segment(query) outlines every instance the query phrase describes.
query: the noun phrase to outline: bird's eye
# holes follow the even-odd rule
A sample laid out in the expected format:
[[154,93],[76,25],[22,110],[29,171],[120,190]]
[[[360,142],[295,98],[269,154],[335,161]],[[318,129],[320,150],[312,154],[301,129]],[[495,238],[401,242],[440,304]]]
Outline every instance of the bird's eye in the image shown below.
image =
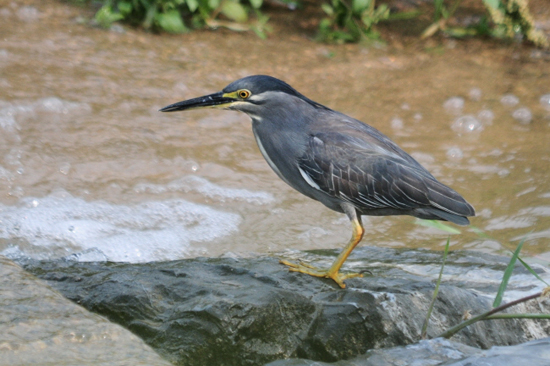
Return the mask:
[[250,91],[246,90],[242,89],[244,90],[239,90],[238,92],[238,96],[243,99],[247,99],[251,94]]

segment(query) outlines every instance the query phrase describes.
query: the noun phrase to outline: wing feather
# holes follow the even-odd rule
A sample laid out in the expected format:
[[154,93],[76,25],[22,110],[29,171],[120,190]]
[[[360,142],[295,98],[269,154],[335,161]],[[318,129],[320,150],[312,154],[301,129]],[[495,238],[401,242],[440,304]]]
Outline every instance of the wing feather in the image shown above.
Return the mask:
[[[320,133],[310,136],[307,149],[298,163],[300,169],[326,194],[353,204],[361,212],[367,214],[371,210],[390,209],[410,212],[416,210],[425,215],[433,215],[447,220],[455,215],[462,216],[472,216],[474,212],[472,207],[455,191],[439,182],[415,161],[411,163],[409,156],[405,159],[394,153],[385,154],[378,146],[370,150],[368,142],[359,143],[348,135],[333,132],[329,134]],[[436,215],[439,210],[449,213],[444,215]],[[461,223],[465,218],[457,218]]]

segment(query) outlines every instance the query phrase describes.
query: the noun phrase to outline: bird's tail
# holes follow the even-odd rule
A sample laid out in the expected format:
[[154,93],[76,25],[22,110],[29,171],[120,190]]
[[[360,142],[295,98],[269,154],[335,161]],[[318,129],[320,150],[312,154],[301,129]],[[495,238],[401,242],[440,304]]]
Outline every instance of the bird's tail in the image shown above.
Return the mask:
[[431,214],[442,220],[449,221],[459,225],[468,225],[470,220],[466,217],[475,216],[475,210],[462,196],[452,189],[441,183],[435,180],[427,180],[428,198],[432,207],[424,207],[423,211]]

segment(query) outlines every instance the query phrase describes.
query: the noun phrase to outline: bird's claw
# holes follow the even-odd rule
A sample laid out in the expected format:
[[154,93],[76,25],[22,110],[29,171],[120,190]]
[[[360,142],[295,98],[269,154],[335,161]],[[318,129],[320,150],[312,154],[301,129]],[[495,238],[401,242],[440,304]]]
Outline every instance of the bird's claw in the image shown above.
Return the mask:
[[279,262],[289,267],[289,271],[302,273],[311,275],[316,277],[329,278],[333,279],[341,288],[345,288],[346,286],[343,281],[350,278],[363,277],[363,273],[342,273],[331,269],[325,270],[317,268],[305,263],[301,262],[297,264],[284,260],[280,260]]

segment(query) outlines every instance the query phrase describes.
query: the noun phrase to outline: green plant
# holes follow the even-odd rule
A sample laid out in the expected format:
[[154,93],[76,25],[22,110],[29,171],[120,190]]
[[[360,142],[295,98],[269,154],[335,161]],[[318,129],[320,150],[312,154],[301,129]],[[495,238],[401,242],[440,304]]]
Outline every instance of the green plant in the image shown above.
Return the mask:
[[492,35],[499,37],[504,37],[513,38],[517,36],[524,36],[536,45],[540,47],[549,47],[549,42],[543,32],[535,28],[533,18],[529,11],[528,0],[483,0],[484,3],[495,25]]
[[[224,27],[239,31],[252,29],[261,36],[265,36],[267,18],[260,13],[258,9],[262,6],[263,0],[106,0],[94,18],[100,26],[109,27],[113,22],[122,21],[135,25],[139,25],[149,30],[158,31],[162,30],[171,33],[184,33],[190,29],[185,24],[184,19],[189,19],[194,28],[205,26],[213,28]],[[256,14],[258,21],[256,25],[245,25],[252,11]]]
[[329,16],[320,22],[319,35],[319,39],[323,41],[343,43],[344,42],[355,42],[365,38],[370,39],[380,39],[380,34],[374,29],[374,25],[383,20],[389,19],[390,11],[386,4],[382,4],[376,7],[375,0],[333,0],[329,3],[321,4],[323,11]]
[[[258,36],[265,38],[270,29],[267,23],[269,17],[260,12],[264,0],[68,0],[76,4],[93,3],[102,5],[95,17],[96,23],[105,28],[118,21],[141,26],[149,30],[182,33],[192,28],[208,27],[213,28],[223,27],[236,31],[254,31]],[[525,38],[540,47],[549,47],[549,42],[543,32],[536,29],[528,7],[528,0],[480,0],[487,9],[487,16],[483,16],[478,23],[465,27],[449,25],[462,0],[433,0],[433,22],[422,33],[421,38],[429,37],[439,32],[455,37],[487,35],[500,38],[520,39]],[[413,11],[392,13],[385,3],[376,4],[376,0],[327,0],[319,4],[326,15],[319,23],[318,41],[340,43],[382,39],[375,26],[383,21],[410,19],[419,15],[422,11]],[[295,8],[302,0],[280,0],[291,8]],[[250,21],[251,15],[256,20]]]
[[421,330],[421,338],[425,340],[427,333],[427,329],[429,322],[437,297],[442,277],[445,264],[449,249],[450,243],[450,237],[448,237],[446,245],[444,251],[442,262],[439,275],[437,280],[432,299],[428,308],[428,311]]
[[[509,313],[503,314],[497,314],[512,306],[535,299],[550,295],[550,285],[543,280],[528,264],[518,256],[526,239],[523,239],[518,245],[513,253],[505,271],[500,285],[494,300],[492,309],[479,315],[471,317],[433,338],[443,337],[448,339],[461,330],[475,322],[498,319],[517,319],[521,318],[526,319],[546,319],[550,320],[550,314],[522,314],[524,313],[514,314]],[[502,303],[503,296],[518,259],[528,271],[547,286],[543,291],[503,304]],[[425,339],[428,324],[437,296],[449,247],[450,237],[446,245],[441,268],[432,299],[421,332],[421,338]],[[479,228],[473,228],[482,237],[489,238]]]
[[536,29],[534,25],[534,20],[529,11],[528,4],[528,0],[482,0],[494,25],[489,24],[487,17],[483,17],[479,23],[468,27],[452,27],[448,26],[448,22],[459,6],[461,0],[454,0],[453,5],[449,8],[445,5],[444,0],[434,0],[434,19],[432,24],[425,29],[420,38],[430,37],[439,31],[454,37],[459,37],[481,35],[489,35],[494,37],[511,39],[524,36],[535,45],[541,47],[549,47],[549,42],[543,32]]
[[447,22],[452,16],[455,12],[460,4],[461,0],[455,0],[450,8],[444,5],[444,0],[434,0],[434,21],[429,27],[425,29],[420,38],[425,38],[429,37],[433,35],[438,31],[442,31],[450,33],[454,32],[455,34],[458,33],[458,29],[447,27]]

